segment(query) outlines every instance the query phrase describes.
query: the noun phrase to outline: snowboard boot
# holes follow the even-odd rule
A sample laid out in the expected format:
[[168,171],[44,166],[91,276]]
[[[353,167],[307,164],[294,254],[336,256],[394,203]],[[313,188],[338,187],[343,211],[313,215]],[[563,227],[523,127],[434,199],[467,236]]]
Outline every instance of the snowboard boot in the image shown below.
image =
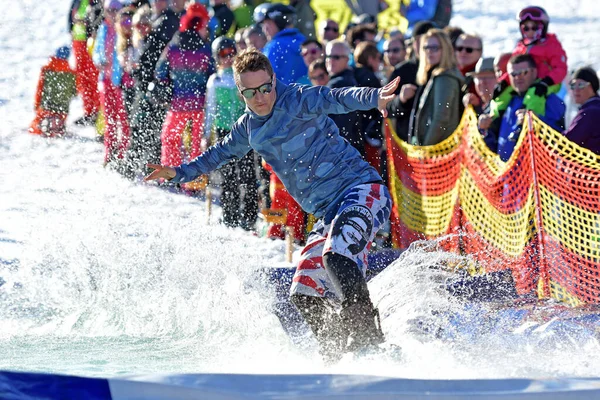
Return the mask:
[[370,300],[366,301],[365,300],[349,303],[344,302],[342,310],[340,312],[340,317],[349,333],[348,343],[345,351],[357,353],[377,351],[380,344],[384,343],[385,339],[381,327],[378,309],[373,306]]
[[315,336],[319,345],[321,354],[325,363],[330,364],[337,362],[342,357],[345,352],[348,334],[345,330],[340,317],[325,298],[295,294],[290,297],[293,304],[295,305]]
[[381,328],[378,310],[372,304],[366,282],[357,264],[352,260],[344,256],[333,253],[326,253],[323,257],[324,264],[330,278],[337,291],[342,294],[342,309],[339,314],[345,330],[348,332],[349,342],[346,347],[346,351],[357,352],[374,350],[377,346],[385,340]]

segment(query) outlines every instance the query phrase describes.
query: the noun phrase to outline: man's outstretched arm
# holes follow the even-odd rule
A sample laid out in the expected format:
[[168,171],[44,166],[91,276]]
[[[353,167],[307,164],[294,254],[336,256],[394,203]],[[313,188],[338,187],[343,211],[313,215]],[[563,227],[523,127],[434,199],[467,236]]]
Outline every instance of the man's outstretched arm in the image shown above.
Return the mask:
[[249,152],[251,148],[248,142],[248,138],[246,130],[246,126],[239,121],[234,124],[232,131],[220,142],[212,146],[206,151],[189,163],[175,168],[153,164],[148,164],[148,167],[155,170],[145,178],[145,181],[153,180],[163,178],[175,183],[182,183],[189,182],[202,175],[206,174],[223,165],[231,159],[240,158]]
[[399,76],[382,88],[378,89],[365,87],[352,87],[335,89],[319,86],[307,89],[307,95],[304,99],[302,107],[304,112],[318,114],[322,113],[331,114],[344,114],[352,111],[365,110],[369,110],[375,108],[379,109],[383,116],[387,118],[387,104],[394,99],[396,90],[400,82]]

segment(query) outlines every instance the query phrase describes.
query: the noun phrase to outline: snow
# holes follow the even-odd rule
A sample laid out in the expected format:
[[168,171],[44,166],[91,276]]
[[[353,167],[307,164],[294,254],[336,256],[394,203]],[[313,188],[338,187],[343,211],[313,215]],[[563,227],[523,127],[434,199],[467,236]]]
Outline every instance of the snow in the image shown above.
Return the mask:
[[[0,369],[59,372],[91,376],[119,376],[135,374],[220,372],[239,373],[327,373],[370,374],[413,378],[454,379],[596,375],[599,368],[597,338],[577,335],[560,342],[542,329],[529,341],[518,335],[507,337],[489,333],[482,338],[460,339],[450,343],[432,338],[424,340],[409,330],[411,318],[432,318],[432,309],[457,307],[435,289],[443,277],[427,271],[427,266],[446,256],[414,252],[371,283],[371,289],[384,317],[384,332],[404,348],[405,360],[346,360],[333,368],[322,365],[314,349],[293,348],[270,309],[273,295],[254,279],[256,269],[285,265],[283,243],[259,239],[239,230],[229,230],[217,224],[218,210],[207,226],[205,206],[197,200],[137,182],[130,182],[102,167],[103,150],[90,128],[76,131],[74,136],[63,140],[42,139],[24,133],[33,116],[32,105],[39,70],[56,48],[70,42],[65,27],[70,0],[35,1],[26,0],[5,5],[0,32],[0,256],[0,352]],[[600,70],[600,15],[594,0],[545,0],[543,5],[551,16],[550,31],[556,33],[568,53],[570,70],[587,63]],[[453,24],[483,36],[485,56],[512,50],[518,37],[518,26],[513,17],[524,4],[515,0],[501,2],[456,0]],[[81,103],[75,101],[70,118],[80,115]]]

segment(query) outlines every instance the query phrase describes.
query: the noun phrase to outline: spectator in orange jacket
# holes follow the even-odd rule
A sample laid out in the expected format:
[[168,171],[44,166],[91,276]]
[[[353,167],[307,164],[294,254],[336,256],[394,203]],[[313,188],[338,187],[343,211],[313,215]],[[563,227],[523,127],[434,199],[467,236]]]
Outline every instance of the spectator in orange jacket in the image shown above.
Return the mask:
[[75,71],[70,68],[68,61],[70,54],[70,49],[66,46],[58,49],[55,56],[52,56],[47,64],[42,67],[37,87],[34,107],[36,115],[29,128],[29,133],[50,135],[59,134],[64,134],[65,130],[65,124],[71,100],[77,93]]

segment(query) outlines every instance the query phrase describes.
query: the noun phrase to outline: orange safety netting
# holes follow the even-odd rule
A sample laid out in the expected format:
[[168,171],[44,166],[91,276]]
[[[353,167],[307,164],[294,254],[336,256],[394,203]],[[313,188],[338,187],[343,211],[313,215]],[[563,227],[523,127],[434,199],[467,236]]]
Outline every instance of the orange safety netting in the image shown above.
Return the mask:
[[459,126],[450,138],[435,146],[411,146],[398,138],[390,124],[386,124],[390,188],[394,201],[392,220],[394,245],[404,249],[415,240],[436,238],[453,233],[443,241],[443,248],[469,254],[479,265],[483,273],[511,269],[518,293],[525,294],[537,291],[540,297],[552,297],[575,305],[600,302],[600,157],[578,146],[531,115],[512,156],[506,163],[487,148],[477,128],[476,115],[467,109]]

